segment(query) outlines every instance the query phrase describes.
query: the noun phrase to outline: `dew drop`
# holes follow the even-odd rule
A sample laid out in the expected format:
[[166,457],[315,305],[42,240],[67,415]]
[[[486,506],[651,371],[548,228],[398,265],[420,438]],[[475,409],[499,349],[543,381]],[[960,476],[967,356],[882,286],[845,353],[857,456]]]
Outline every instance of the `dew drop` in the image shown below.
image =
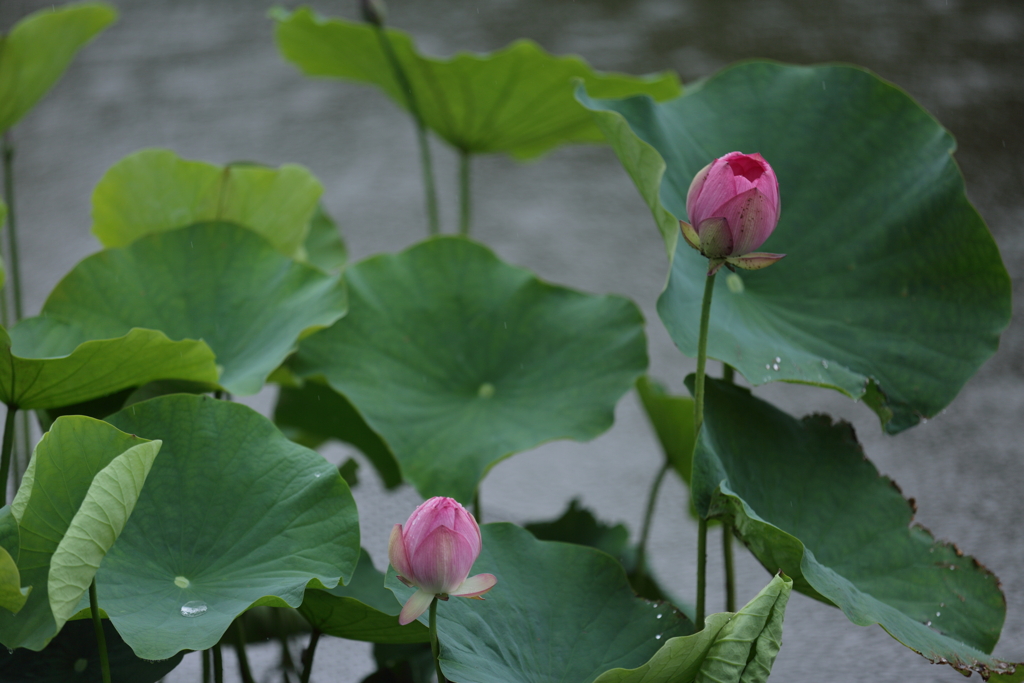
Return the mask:
[[940,603],[940,607],[945,607],[945,603]]
[[940,617],[941,615],[941,613],[940,612],[936,612],[936,617]]
[[778,371],[780,367],[778,363],[774,363],[773,365],[772,363],[772,368],[774,371]]
[[662,614],[658,614],[657,617],[659,619],[660,619],[664,616]]
[[662,637],[662,635],[660,634],[658,634],[654,637],[657,639],[661,639]]
[[771,364],[766,364],[766,370],[770,370],[771,368]]
[[314,476],[316,478],[320,478],[322,473],[315,473]]
[[84,672],[88,664],[88,660],[84,658],[78,658],[73,665],[73,669],[76,674],[80,674]]
[[183,589],[188,587],[190,585],[190,581],[185,577],[179,575],[174,578],[174,584],[178,587]]
[[185,603],[180,609],[181,616],[191,618],[198,617],[205,613],[208,609],[207,603],[198,600],[196,601],[192,601]]
[[932,622],[931,621],[927,621],[925,625],[930,627],[932,624]]
[[829,365],[827,361],[823,359],[821,362],[823,368],[828,369]]
[[781,363],[782,361],[781,357],[776,356],[775,361],[777,363]]

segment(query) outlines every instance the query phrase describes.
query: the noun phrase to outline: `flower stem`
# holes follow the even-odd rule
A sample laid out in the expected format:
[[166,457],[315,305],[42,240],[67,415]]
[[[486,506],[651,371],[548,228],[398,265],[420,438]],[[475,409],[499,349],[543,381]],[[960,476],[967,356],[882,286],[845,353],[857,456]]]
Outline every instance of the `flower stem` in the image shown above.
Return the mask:
[[312,631],[309,643],[302,656],[303,664],[303,669],[300,678],[300,683],[309,683],[315,651],[322,632],[318,629],[314,627]]
[[218,643],[213,646],[213,659],[214,683],[224,683],[224,672],[222,652],[220,644]]
[[8,237],[10,249],[8,266],[10,270],[14,309],[14,322],[22,318],[22,302],[21,281],[16,227],[13,168],[14,150],[9,131],[3,136],[3,147],[2,151],[4,176],[4,200],[7,206],[8,213],[7,217]]
[[100,660],[103,683],[111,683],[111,677],[110,668],[104,633],[98,607],[95,578],[94,577],[89,587],[90,609],[95,630],[98,647],[100,655]]
[[722,377],[723,381],[730,383],[735,383],[735,371],[733,367],[727,363],[723,363],[723,372]]
[[8,482],[15,431],[15,416],[17,412],[17,408],[11,405],[7,405],[7,413],[5,421],[2,442],[2,450],[0,450],[0,484],[3,490],[3,497],[4,505],[7,505],[7,496]]
[[657,497],[662,483],[665,476],[671,467],[670,463],[666,460],[654,479],[649,493],[641,534],[637,551],[636,562],[636,573],[639,575],[647,575],[645,560],[647,544],[652,524],[654,510],[655,510]]
[[436,235],[440,233],[438,208],[432,162],[426,126],[418,106],[414,91],[398,58],[384,26],[380,24],[374,24],[381,47],[392,69],[399,87],[404,94],[411,114],[414,118],[420,152],[420,159],[425,191],[429,235]]
[[434,660],[437,679],[437,683],[447,683],[447,680],[442,673],[439,660],[439,646],[436,625],[436,614],[438,599],[436,595],[431,603],[429,611],[429,628],[431,647]]
[[731,526],[726,520],[723,524],[722,542],[723,544],[723,557],[726,585],[726,612],[736,612],[736,606],[735,577],[733,558],[733,531]]
[[212,683],[212,669],[211,658],[212,654],[211,650],[207,649],[201,651],[202,661],[202,677],[203,683]]
[[246,642],[245,631],[241,615],[234,620],[235,648],[239,664],[239,671],[243,683],[254,683],[254,680],[249,663],[246,650]]
[[[695,411],[694,430],[698,437],[703,422],[705,374],[707,355],[707,341],[709,326],[711,304],[714,288],[715,275],[711,275],[706,278],[701,314],[698,346],[697,369],[695,383]],[[696,606],[696,626],[698,631],[704,628],[707,551],[707,521],[702,517],[699,522],[698,535],[697,601]]]
[[465,149],[459,149],[460,165],[460,182],[459,186],[460,206],[460,221],[459,234],[463,236],[468,236],[470,232],[471,210],[471,187],[470,182],[471,178],[470,169],[471,153]]

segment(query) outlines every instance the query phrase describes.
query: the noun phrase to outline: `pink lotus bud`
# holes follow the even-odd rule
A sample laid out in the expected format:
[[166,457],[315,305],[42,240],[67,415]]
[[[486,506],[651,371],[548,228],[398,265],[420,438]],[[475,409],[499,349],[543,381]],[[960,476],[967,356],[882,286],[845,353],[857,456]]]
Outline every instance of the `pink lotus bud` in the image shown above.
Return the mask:
[[691,223],[680,221],[682,232],[688,244],[710,259],[709,276],[724,264],[749,269],[763,268],[780,259],[785,255],[754,252],[772,233],[778,222],[781,209],[778,182],[771,166],[758,154],[746,154],[731,152],[705,166],[694,178],[687,193],[686,208]]
[[467,578],[470,571],[481,550],[482,539],[479,527],[474,517],[455,500],[444,497],[434,497],[424,502],[411,514],[404,527],[399,524],[394,525],[389,541],[389,559],[404,584],[419,588],[405,604],[399,616],[399,623],[405,625],[416,619],[428,609],[435,596],[445,601],[450,596],[477,598],[491,589],[498,581],[492,574],[480,574]]

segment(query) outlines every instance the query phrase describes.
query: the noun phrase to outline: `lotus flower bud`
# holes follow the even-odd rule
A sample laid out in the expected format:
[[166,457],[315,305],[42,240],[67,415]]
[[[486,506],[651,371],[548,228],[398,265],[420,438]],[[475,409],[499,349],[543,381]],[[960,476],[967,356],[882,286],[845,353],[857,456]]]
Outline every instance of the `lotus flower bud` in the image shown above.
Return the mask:
[[778,182],[771,166],[758,154],[746,154],[732,152],[713,161],[697,173],[688,190],[686,208],[691,223],[680,221],[682,232],[688,244],[710,259],[708,275],[712,275],[724,264],[752,270],[763,268],[782,258],[785,254],[772,254],[753,251],[764,243],[777,225],[781,209]]
[[498,581],[492,574],[480,574],[467,578],[471,569],[481,550],[482,540],[480,529],[474,517],[455,500],[444,497],[433,497],[415,509],[404,526],[399,524],[394,525],[389,541],[389,560],[403,583],[418,589],[405,604],[399,616],[399,623],[403,625],[413,622],[428,609],[435,596],[445,601],[450,596],[477,598],[491,589]]

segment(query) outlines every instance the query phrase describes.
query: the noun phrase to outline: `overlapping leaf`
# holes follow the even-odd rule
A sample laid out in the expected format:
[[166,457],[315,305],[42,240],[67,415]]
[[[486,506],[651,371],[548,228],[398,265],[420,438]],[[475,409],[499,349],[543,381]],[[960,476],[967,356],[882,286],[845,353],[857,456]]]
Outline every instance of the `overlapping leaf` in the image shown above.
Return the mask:
[[782,628],[785,609],[792,587],[792,580],[777,575],[757,596],[735,614],[723,613],[710,615],[706,620],[704,629],[694,634],[671,639],[643,666],[630,670],[617,669],[606,672],[595,683],[762,683],[767,680],[781,645]]
[[[337,278],[286,258],[254,232],[229,223],[205,223],[167,232],[146,235],[126,247],[102,251],[83,260],[60,282],[45,303],[40,316],[22,321],[13,331],[16,352],[27,348],[40,355],[61,356],[94,341],[128,335],[133,328],[159,330],[176,340],[201,339],[212,348],[221,371],[219,384],[234,394],[258,393],[266,378],[291,352],[301,334],[313,328],[329,325],[345,313],[345,289]],[[148,379],[174,378],[210,381],[209,377],[158,374]],[[0,369],[0,383],[6,370]]]
[[61,628],[84,596],[104,555],[117,538],[134,507],[140,491],[160,447],[160,443],[124,433],[103,422],[82,416],[70,416],[58,419],[36,448],[27,473],[10,508],[20,527],[20,550],[17,561],[22,581],[33,587],[25,606],[16,615],[0,611],[0,642],[9,648],[24,647],[41,650]]
[[349,267],[345,272],[351,298],[349,314],[335,325],[302,341],[294,366],[301,375],[321,375],[352,404],[390,448],[406,477],[424,496],[447,495],[468,503],[487,470],[506,456],[561,437],[587,441],[611,426],[614,406],[647,364],[642,318],[635,305],[619,297],[586,295],[540,282],[527,271],[502,263],[487,248],[461,238],[438,238],[421,243],[400,254],[378,256]]
[[951,545],[936,542],[929,532],[912,524],[913,508],[889,479],[882,477],[864,455],[848,424],[833,424],[827,416],[811,416],[799,421],[750,395],[746,389],[709,379],[707,385],[705,420],[695,449],[692,488],[699,513],[729,519],[742,539],[769,571],[784,570],[799,591],[840,607],[852,622],[861,625],[879,624],[896,639],[935,662],[948,663],[961,670],[1002,671],[1009,666],[988,657],[999,636],[1007,608],[996,577]]
[[326,634],[342,638],[380,643],[418,643],[429,642],[429,633],[422,623],[416,622],[403,626],[398,624],[398,615],[402,607],[384,586],[385,575],[376,570],[369,555],[363,550],[351,581],[346,585],[327,590],[308,589],[299,610],[313,627]]
[[216,644],[236,616],[255,603],[298,606],[308,585],[330,589],[353,574],[359,555],[359,531],[355,502],[336,468],[314,452],[288,441],[269,421],[245,406],[192,395],[171,395],[136,404],[109,418],[110,423],[133,433],[163,439],[163,448],[131,519],[96,576],[100,606],[138,656],[150,659],[166,658],[183,649],[201,650]]
[[202,222],[220,221],[237,223],[257,232],[281,252],[289,256],[301,255],[323,188],[317,179],[304,167],[288,163],[277,169],[247,164],[219,166],[199,161],[184,160],[170,150],[148,149],[126,156],[111,167],[96,186],[92,199],[93,234],[107,247],[123,247],[144,236]]
[[[635,597],[620,565],[605,553],[582,546],[536,540],[529,532],[510,524],[487,524],[482,527],[483,549],[471,573],[490,572],[499,580],[483,601],[455,598],[438,605],[437,620],[442,672],[450,679],[490,683],[544,683],[562,681],[590,683],[607,670],[618,667],[632,668],[643,664],[670,638],[694,632],[692,623],[667,605],[651,603]],[[402,585],[391,568],[386,585],[402,603],[415,590]]]
[[[563,143],[602,143],[603,137],[588,114],[572,97],[574,79],[581,79],[595,96],[608,97],[648,94],[660,100],[679,95],[680,87],[674,72],[642,77],[596,72],[579,57],[554,57],[531,41],[520,40],[499,51],[487,54],[460,53],[448,60],[427,58],[419,53],[408,34],[388,28],[389,40],[410,84],[417,105],[426,125],[456,148],[474,153],[503,152],[521,159],[536,157]],[[281,54],[308,75],[333,77],[376,85],[401,107],[408,109],[407,95],[402,89],[373,26],[336,19],[322,19],[306,8],[291,13],[279,8],[272,13],[277,22],[275,36]]]
[[20,572],[17,565],[17,560],[20,553],[20,532],[17,520],[13,514],[11,506],[6,505],[0,509],[0,607],[12,613],[17,613],[24,606],[31,588],[22,586]]
[[41,10],[19,21],[6,36],[0,37],[0,134],[15,125],[58,80],[78,51],[118,17],[116,10],[106,3],[83,3]]
[[687,355],[695,355],[706,260],[678,239],[678,219],[685,218],[685,195],[695,173],[714,158],[735,150],[761,153],[775,168],[781,188],[781,221],[763,249],[788,255],[769,269],[721,275],[716,283],[707,354],[732,365],[753,385],[780,380],[831,387],[872,405],[890,432],[898,432],[943,409],[994,350],[1010,315],[1010,282],[992,237],[965,195],[962,178],[950,154],[956,146],[950,134],[903,92],[863,70],[842,66],[796,67],[754,61],[729,68],[675,100],[657,105],[648,98],[597,101],[580,90],[577,98],[591,109],[651,209],[673,261],[669,282],[657,308],[676,345]]

